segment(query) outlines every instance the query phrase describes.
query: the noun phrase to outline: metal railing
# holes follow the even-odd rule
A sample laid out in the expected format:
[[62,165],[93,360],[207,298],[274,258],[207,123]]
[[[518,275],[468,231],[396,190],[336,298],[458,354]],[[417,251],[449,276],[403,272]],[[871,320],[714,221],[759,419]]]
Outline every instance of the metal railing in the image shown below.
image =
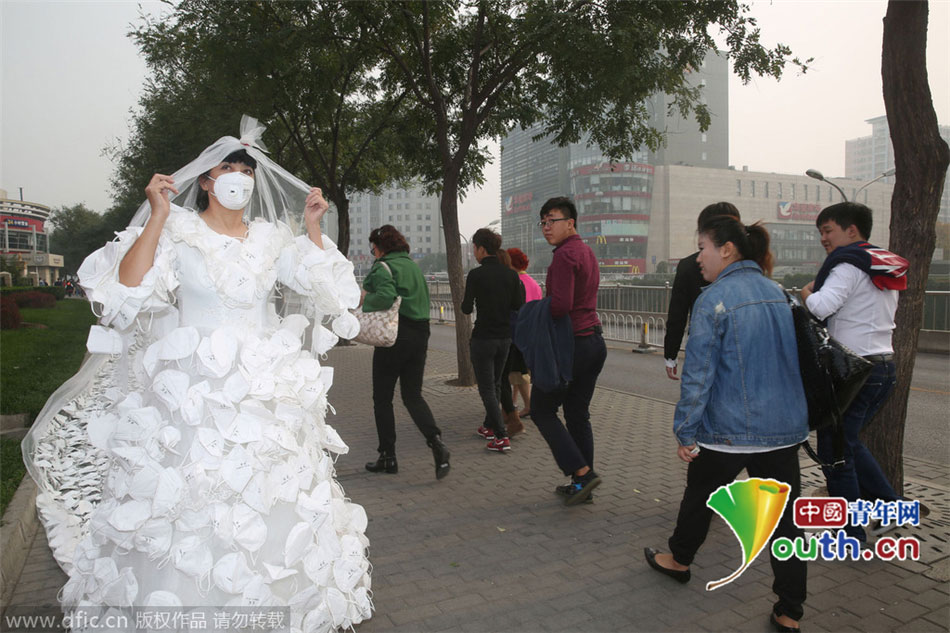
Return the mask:
[[925,291],[923,312],[922,329],[927,330],[946,331],[950,331],[950,291],[932,291]]
[[598,317],[602,324],[604,338],[609,340],[635,343],[642,347],[662,347],[665,334],[665,317],[614,311],[598,311]]
[[[598,294],[598,315],[604,327],[604,335],[606,339],[662,348],[665,332],[665,319],[669,302],[670,286],[602,286]],[[922,330],[950,331],[950,291],[925,291]],[[447,282],[431,282],[430,287],[430,318],[434,321],[455,322],[455,312]],[[794,288],[790,291],[797,295],[798,289]],[[644,341],[644,326],[646,326],[646,336]]]

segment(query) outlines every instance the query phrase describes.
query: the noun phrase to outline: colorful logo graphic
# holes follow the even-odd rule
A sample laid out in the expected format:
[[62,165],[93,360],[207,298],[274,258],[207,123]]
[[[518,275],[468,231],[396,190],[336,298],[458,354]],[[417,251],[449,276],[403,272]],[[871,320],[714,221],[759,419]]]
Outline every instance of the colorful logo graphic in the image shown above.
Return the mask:
[[797,527],[808,529],[833,529],[842,528],[847,525],[848,517],[847,500],[839,497],[825,498],[800,497],[794,500],[794,522]]
[[783,514],[791,488],[788,484],[772,479],[751,478],[746,480],[732,482],[719,488],[708,497],[707,506],[722,517],[730,527],[741,545],[743,558],[741,567],[729,576],[716,581],[707,583],[706,590],[710,591],[730,583],[741,575],[767,545]]

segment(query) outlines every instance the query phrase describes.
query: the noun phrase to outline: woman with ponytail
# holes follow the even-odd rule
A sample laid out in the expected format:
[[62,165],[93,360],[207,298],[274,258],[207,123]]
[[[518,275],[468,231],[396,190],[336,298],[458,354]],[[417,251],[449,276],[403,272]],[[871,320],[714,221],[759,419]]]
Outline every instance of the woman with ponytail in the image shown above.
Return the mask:
[[[705,538],[713,515],[706,502],[717,489],[732,482],[744,468],[752,478],[773,479],[787,485],[788,494],[785,510],[771,538],[801,536],[793,521],[793,503],[800,493],[800,476],[797,452],[798,444],[808,436],[807,411],[800,375],[794,327],[790,308],[782,289],[767,277],[773,269],[767,230],[759,223],[747,227],[734,217],[714,216],[700,225],[698,262],[704,279],[710,283],[694,303],[682,377],[681,396],[676,408],[673,428],[678,444],[677,455],[688,464],[687,482],[674,531],[668,542],[671,554],[646,547],[645,555],[651,567],[685,584],[690,578],[689,566]],[[774,576],[773,591],[779,596],[770,613],[770,623],[776,631],[797,631],[806,594],[806,563],[794,557],[783,561],[770,557]]]

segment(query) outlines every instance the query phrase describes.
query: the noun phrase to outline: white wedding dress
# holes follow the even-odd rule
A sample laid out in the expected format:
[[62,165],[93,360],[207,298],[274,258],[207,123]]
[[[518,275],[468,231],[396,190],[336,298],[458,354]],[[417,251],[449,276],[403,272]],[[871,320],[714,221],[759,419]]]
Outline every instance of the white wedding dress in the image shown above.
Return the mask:
[[360,294],[349,263],[326,236],[323,250],[305,236],[294,238],[286,225],[255,220],[243,241],[213,232],[197,214],[174,206],[163,231],[153,265],[138,288],[119,284],[117,266],[143,229],[131,227],[84,261],[79,277],[91,301],[102,305],[102,324],[90,336],[91,351],[112,351],[86,389],[71,399],[32,440],[32,456],[40,485],[38,507],[55,555],[70,577],[60,596],[65,607],[289,606],[292,629],[308,632],[350,627],[372,616],[365,510],[347,500],[334,475],[333,458],[348,448],[325,419],[333,373],[302,347],[308,320],[301,314],[278,318],[271,299],[277,280],[312,302],[314,349],[322,355],[338,337],[319,323],[328,320],[336,333],[351,337],[358,325],[346,309],[357,305]]

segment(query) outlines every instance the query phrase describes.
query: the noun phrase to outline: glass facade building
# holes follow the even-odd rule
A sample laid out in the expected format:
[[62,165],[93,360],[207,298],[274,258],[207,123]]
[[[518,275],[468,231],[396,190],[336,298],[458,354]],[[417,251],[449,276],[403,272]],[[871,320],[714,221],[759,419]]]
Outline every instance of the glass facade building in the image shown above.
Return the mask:
[[[652,261],[648,265],[647,254],[654,211],[654,175],[656,166],[671,164],[725,169],[728,165],[728,117],[714,116],[709,128],[702,132],[695,121],[669,112],[669,98],[661,94],[648,99],[647,108],[652,114],[652,125],[667,132],[667,144],[654,152],[644,149],[623,160],[610,160],[596,144],[588,144],[588,138],[561,148],[542,135],[541,126],[511,130],[501,142],[502,232],[505,246],[517,246],[529,254],[531,272],[542,272],[550,262],[551,248],[544,240],[537,226],[539,209],[547,199],[557,196],[571,196],[578,210],[578,233],[597,255],[603,273],[644,273],[653,271]],[[702,99],[714,113],[728,111],[728,62],[712,52],[700,68],[689,72],[688,82],[702,89]]]

